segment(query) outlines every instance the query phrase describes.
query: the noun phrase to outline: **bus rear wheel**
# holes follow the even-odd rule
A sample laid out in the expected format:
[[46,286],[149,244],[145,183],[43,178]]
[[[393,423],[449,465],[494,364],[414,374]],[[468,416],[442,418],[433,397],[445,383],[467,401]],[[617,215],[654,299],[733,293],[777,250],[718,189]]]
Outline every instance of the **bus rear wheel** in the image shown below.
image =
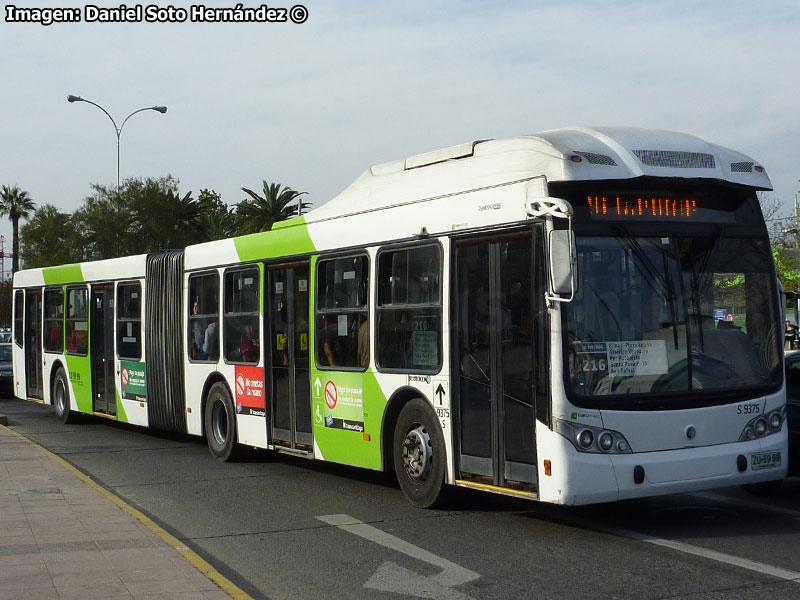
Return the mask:
[[64,424],[73,422],[75,418],[71,411],[68,382],[65,370],[63,368],[59,368],[55,375],[51,392],[51,401],[55,416]]
[[221,382],[217,382],[210,388],[205,408],[204,420],[207,443],[211,454],[219,460],[225,462],[234,458],[236,442],[236,415],[231,397],[226,385]]
[[443,500],[443,493],[445,470],[445,451],[442,433],[428,403],[421,399],[415,398],[408,402],[401,411],[394,430],[393,457],[396,476],[406,498],[415,506],[421,508],[433,508]]

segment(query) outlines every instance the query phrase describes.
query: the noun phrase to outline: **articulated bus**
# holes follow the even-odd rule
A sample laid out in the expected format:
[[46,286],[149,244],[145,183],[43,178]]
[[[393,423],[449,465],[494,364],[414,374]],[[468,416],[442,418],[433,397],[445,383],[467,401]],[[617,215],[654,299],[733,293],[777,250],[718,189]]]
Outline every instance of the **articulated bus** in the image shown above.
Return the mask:
[[307,214],[275,225],[271,231],[190,246],[184,250],[20,271],[14,277],[14,387],[16,396],[50,405],[61,422],[83,413],[166,431],[205,436],[212,455],[225,462],[243,445],[376,470],[394,470],[404,495],[417,507],[431,507],[452,484],[559,504],[582,504],[777,480],[786,475],[788,442],[782,363],[781,301],[767,233],[755,192],[772,188],[764,168],[748,156],[685,134],[632,128],[570,128],[507,139],[478,141],[371,167],[341,194]]

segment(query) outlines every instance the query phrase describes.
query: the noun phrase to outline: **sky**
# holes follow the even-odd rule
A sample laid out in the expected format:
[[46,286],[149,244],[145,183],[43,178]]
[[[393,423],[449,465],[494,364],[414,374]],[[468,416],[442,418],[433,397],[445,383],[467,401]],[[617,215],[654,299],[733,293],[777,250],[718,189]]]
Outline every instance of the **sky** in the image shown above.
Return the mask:
[[[0,22],[0,185],[19,185],[39,205],[49,203],[68,213],[80,207],[94,183],[115,186],[117,174],[116,134],[111,120],[93,105],[65,100],[70,93],[102,105],[118,123],[136,109],[165,104],[169,112],[144,111],[133,116],[121,131],[121,178],[175,176],[182,192],[214,189],[231,206],[245,198],[242,187],[260,190],[263,179],[304,191],[316,207],[338,194],[370,166],[477,139],[502,138],[573,125],[611,125],[660,128],[686,132],[748,154],[766,167],[784,215],[792,212],[800,184],[800,161],[794,153],[800,140],[800,67],[800,4],[797,0],[617,1],[392,1],[302,0],[308,12],[304,23],[93,22],[41,24],[9,22],[6,2]],[[87,2],[18,1],[15,7],[78,7],[84,17]],[[0,226],[10,252],[11,226],[5,218]],[[236,2],[207,0],[205,7],[236,7]],[[100,7],[119,7],[121,3],[94,1]],[[294,5],[278,1],[268,6],[289,9]],[[189,8],[190,3],[172,1],[172,6]],[[170,2],[153,2],[152,6],[167,8]]]

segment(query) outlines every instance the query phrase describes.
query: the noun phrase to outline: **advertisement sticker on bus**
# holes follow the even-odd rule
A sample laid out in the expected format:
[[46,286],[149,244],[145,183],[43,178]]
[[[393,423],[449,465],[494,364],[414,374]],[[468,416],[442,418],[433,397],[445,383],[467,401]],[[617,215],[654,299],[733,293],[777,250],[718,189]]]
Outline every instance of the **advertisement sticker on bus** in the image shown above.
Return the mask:
[[141,402],[147,402],[147,394],[145,372],[145,362],[120,361],[120,368],[121,398]]
[[263,368],[253,366],[237,365],[235,368],[235,388],[236,412],[241,414],[265,417],[266,413],[266,408],[264,392],[264,373]]
[[314,407],[315,425],[330,428],[360,432],[364,432],[363,387],[363,375],[359,373],[336,373],[328,374],[330,378],[323,380],[319,377],[314,381]]

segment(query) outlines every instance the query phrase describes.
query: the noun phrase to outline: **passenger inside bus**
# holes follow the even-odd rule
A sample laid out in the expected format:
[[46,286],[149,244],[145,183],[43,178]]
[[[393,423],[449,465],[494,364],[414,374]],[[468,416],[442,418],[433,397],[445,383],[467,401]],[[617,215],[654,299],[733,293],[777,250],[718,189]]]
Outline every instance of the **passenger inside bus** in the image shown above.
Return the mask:
[[246,325],[241,341],[240,349],[243,362],[257,362],[259,358],[259,348],[257,342],[253,340],[253,329],[251,325]]

